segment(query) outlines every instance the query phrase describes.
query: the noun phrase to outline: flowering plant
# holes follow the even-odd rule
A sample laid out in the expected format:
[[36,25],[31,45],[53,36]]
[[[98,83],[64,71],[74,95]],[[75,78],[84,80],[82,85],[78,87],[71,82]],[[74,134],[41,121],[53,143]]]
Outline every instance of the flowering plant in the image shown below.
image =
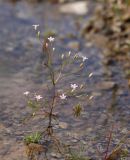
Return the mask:
[[[73,115],[78,118],[84,110],[84,100],[91,100],[95,97],[92,94],[88,95],[86,91],[87,86],[85,82],[80,82],[80,78],[83,74],[87,75],[86,70],[86,62],[88,58],[80,53],[73,53],[69,51],[65,54],[57,55],[55,45],[55,36],[49,36],[42,40],[41,39],[40,31],[38,29],[39,25],[33,25],[34,29],[39,40],[41,44],[44,58],[42,65],[47,74],[48,79],[46,87],[48,96],[44,97],[44,95],[36,93],[32,93],[29,91],[25,91],[24,94],[27,98],[27,102],[28,106],[32,108],[33,110],[32,116],[42,115],[43,117],[47,119],[47,123],[46,127],[40,127],[40,133],[39,131],[31,135],[27,135],[24,139],[28,148],[27,149],[27,154],[29,159],[32,160],[37,156],[36,160],[41,153],[41,152],[45,152],[45,158],[48,159],[46,154],[48,150],[47,144],[49,140],[49,142],[53,142],[58,152],[67,160],[78,159],[76,160],[85,159],[87,158],[75,154],[67,155],[69,147],[68,146],[66,151],[66,146],[55,134],[54,130],[55,126],[54,122],[58,117],[56,110],[59,105],[63,105],[67,103],[67,105],[69,100],[74,99],[76,104],[72,107]],[[106,152],[105,150],[105,155],[103,160],[109,160],[111,155],[107,155],[109,147],[112,137],[112,132],[111,130]],[[60,123],[61,128],[66,128],[66,123]],[[93,76],[93,73],[89,73],[87,77],[90,78]],[[112,153],[115,155],[115,148]],[[65,83],[65,87],[61,87],[64,85]],[[73,103],[70,104],[73,105]],[[102,147],[97,147],[100,148]]]
[[[81,97],[85,97],[91,100],[93,97],[92,95],[88,96],[89,95],[82,94],[84,89],[86,88],[86,84],[80,82],[80,85],[77,81],[77,79],[76,74],[77,75],[81,76],[82,73],[85,68],[85,62],[89,59],[85,56],[83,56],[77,53],[76,54],[69,51],[66,54],[56,55],[56,50],[54,46],[55,42],[55,37],[51,36],[45,38],[43,42],[41,39],[40,31],[38,29],[39,25],[33,25],[34,29],[39,40],[41,44],[44,58],[42,65],[47,72],[49,79],[49,84],[47,84],[48,91],[50,96],[47,101],[45,99],[43,95],[35,93],[33,94],[29,91],[25,91],[24,94],[27,98],[28,103],[27,103],[32,109],[33,107],[33,111],[32,115],[34,116],[38,115],[38,114],[40,110],[40,114],[43,114],[48,120],[48,124],[45,129],[46,130],[41,130],[42,135],[44,138],[44,140],[50,138],[54,140],[56,142],[56,138],[54,135],[54,131],[53,127],[54,127],[53,121],[57,116],[55,112],[56,107],[60,104],[64,104],[67,100],[72,98],[73,97],[78,98],[76,99],[81,99]],[[79,117],[83,109],[82,101],[80,100],[76,105],[72,107],[72,110],[74,114],[74,116]],[[76,77],[76,82],[67,83],[66,87],[63,89],[59,88],[59,84],[64,83],[64,79],[67,78],[72,77],[72,75]],[[92,77],[93,73],[89,73],[88,78]],[[76,70],[73,71],[73,65],[74,67],[76,63]],[[59,152],[61,150],[59,146],[57,145]],[[56,64],[57,62],[58,60],[58,65]],[[58,143],[60,141],[58,140],[57,140]],[[24,138],[27,139],[29,138]]]

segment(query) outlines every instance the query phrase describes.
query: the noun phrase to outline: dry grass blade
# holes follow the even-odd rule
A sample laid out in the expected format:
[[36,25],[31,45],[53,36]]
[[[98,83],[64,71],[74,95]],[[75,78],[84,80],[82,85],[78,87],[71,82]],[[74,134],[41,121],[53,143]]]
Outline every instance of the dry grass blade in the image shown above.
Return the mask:
[[122,148],[123,143],[124,144],[126,140],[128,135],[129,135],[130,132],[127,132],[129,133],[124,136],[123,137],[120,141],[112,151],[108,156],[106,159],[107,160],[116,160],[123,154],[124,150]]

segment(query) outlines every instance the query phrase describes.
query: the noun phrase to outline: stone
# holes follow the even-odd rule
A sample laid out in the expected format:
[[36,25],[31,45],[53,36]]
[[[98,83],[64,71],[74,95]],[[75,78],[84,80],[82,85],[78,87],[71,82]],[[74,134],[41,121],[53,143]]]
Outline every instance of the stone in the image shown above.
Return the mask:
[[96,21],[95,19],[94,28],[95,32],[99,32],[101,30],[105,27],[105,24],[103,20],[100,20]]
[[86,145],[88,143],[86,141],[82,140],[80,140],[81,144]]
[[54,158],[61,158],[61,154],[57,153],[53,153],[52,151],[51,156]]
[[112,81],[103,81],[105,82],[98,83],[97,86],[100,90],[107,90],[112,89],[118,85],[114,82]]
[[84,25],[83,28],[80,33],[81,36],[84,37],[88,34],[85,33],[90,33],[93,29],[93,22],[94,24],[93,20],[91,20],[87,21]]
[[107,58],[103,60],[103,64],[108,65],[106,66],[112,65],[116,64],[115,63],[114,59],[110,57],[108,58]]
[[59,9],[61,13],[72,14],[78,15],[82,16],[87,14],[88,11],[87,6],[87,2],[83,1],[78,1],[80,2],[72,2],[65,4],[61,5]]
[[76,143],[80,140],[76,139],[72,139],[71,141],[72,143]]
[[96,97],[100,97],[102,94],[99,92],[94,92],[93,91],[92,96]]
[[8,52],[13,52],[14,48],[13,46],[7,46],[5,50]]
[[67,46],[68,46],[68,48],[76,50],[79,50],[80,46],[79,42],[77,41],[73,41],[69,42]]
[[56,125],[52,128],[54,129],[58,129],[59,127],[59,125]]
[[129,22],[130,20],[130,16],[129,12],[127,12],[122,16],[122,20],[126,22]]
[[93,129],[91,128],[87,128],[86,132],[89,133],[93,131]]
[[64,129],[68,128],[68,124],[65,122],[59,122],[59,127],[63,129]]
[[115,93],[119,96],[125,95],[125,93],[123,89],[118,89],[117,93]]
[[104,123],[107,119],[107,115],[105,114],[101,114],[100,118],[98,118],[97,123],[100,124],[104,124]]
[[[91,38],[90,36],[90,38],[93,44],[95,44],[97,46],[101,46],[105,48],[106,48],[107,43],[108,45],[108,41],[107,37],[98,33],[94,34],[93,33]],[[87,36],[87,33],[85,37],[87,40],[87,38],[89,34]]]
[[25,42],[25,46],[27,44],[36,45],[40,45],[40,40],[39,42],[38,38],[32,37],[30,37],[26,39]]
[[87,47],[92,47],[93,45],[93,43],[89,42],[88,42],[84,45]]

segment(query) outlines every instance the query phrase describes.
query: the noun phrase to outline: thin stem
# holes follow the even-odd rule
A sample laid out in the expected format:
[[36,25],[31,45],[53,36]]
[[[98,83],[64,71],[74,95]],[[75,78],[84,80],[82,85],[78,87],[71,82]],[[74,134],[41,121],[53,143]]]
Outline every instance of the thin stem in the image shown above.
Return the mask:
[[115,147],[113,150],[113,152],[114,152],[120,148],[121,148],[121,147],[126,139],[126,137],[129,135],[127,134],[123,136],[120,141]]
[[56,84],[58,82],[61,77],[63,69],[64,69],[65,64],[63,63],[62,63],[60,72],[55,82]]
[[53,95],[51,107],[49,117],[49,127],[53,126],[52,125],[52,119],[53,111],[55,104],[56,93],[55,88],[55,84],[53,90],[54,94]]
[[109,149],[112,138],[113,127],[115,126],[112,126],[112,128],[110,132],[109,133],[109,137],[107,146],[105,154],[104,160],[107,160]]
[[49,71],[52,83],[53,89],[53,94],[51,106],[50,108],[49,119],[48,129],[48,133],[51,135],[53,133],[52,124],[53,110],[55,105],[56,95],[56,86],[55,77],[55,73],[50,63],[50,67],[48,66]]
[[50,135],[53,133],[52,125],[53,111],[55,105],[56,93],[56,89],[55,74],[55,70],[54,72],[52,61],[53,61],[52,56],[51,50],[48,48],[49,47],[45,45],[49,43],[48,42],[47,39],[43,44],[43,52],[45,52],[46,60],[45,65],[48,70],[52,85],[53,94],[52,99],[52,103],[50,103],[49,119],[49,121],[47,129],[47,134]]

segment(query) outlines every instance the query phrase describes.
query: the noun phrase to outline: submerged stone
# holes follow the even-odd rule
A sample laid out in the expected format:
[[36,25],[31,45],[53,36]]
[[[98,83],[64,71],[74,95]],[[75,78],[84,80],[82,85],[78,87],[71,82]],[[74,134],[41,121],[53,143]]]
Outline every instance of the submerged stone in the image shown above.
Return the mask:
[[81,1],[77,2],[73,2],[61,5],[60,10],[61,13],[73,14],[78,15],[86,15],[88,11],[87,7],[87,3],[84,1]]
[[107,90],[112,89],[118,85],[114,82],[112,81],[105,81],[103,82],[97,84],[99,85],[97,85],[100,90]]
[[68,43],[68,46],[70,49],[79,50],[80,46],[79,42],[77,41],[72,41]]
[[65,122],[59,122],[59,127],[63,129],[64,129],[68,128],[68,124]]

